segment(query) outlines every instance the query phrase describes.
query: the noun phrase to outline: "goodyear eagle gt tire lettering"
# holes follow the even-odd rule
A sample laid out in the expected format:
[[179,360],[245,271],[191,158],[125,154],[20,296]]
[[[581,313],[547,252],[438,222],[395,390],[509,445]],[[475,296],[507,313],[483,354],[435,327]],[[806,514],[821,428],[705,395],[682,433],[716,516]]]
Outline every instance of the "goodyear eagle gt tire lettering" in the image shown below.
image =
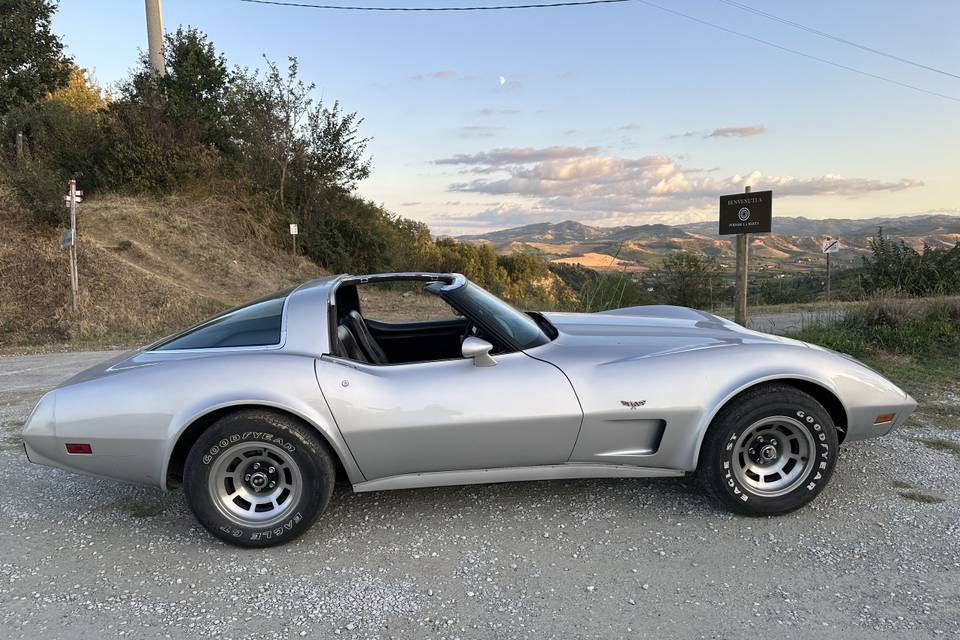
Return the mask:
[[289,416],[267,410],[242,410],[223,417],[208,428],[193,445],[186,461],[184,484],[187,499],[198,521],[215,536],[232,544],[248,547],[269,547],[289,542],[306,531],[327,506],[335,483],[335,462],[329,449],[312,428]]
[[781,515],[796,510],[813,500],[824,488],[832,475],[838,452],[838,440],[836,428],[830,415],[813,397],[793,387],[782,384],[766,384],[744,392],[720,410],[708,429],[700,451],[697,476],[709,495],[724,506],[738,513],[753,516]]

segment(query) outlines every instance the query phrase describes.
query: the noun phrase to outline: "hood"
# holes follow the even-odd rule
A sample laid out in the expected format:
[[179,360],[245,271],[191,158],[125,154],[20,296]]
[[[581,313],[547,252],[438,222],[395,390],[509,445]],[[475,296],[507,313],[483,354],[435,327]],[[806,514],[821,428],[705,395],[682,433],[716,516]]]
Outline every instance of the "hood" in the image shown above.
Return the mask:
[[762,343],[775,343],[806,346],[804,343],[788,338],[752,331],[730,321],[706,312],[668,305],[652,305],[626,308],[597,313],[543,313],[544,317],[556,328],[559,334],[554,342],[557,347],[569,348],[610,349],[622,357],[642,357],[698,349]]

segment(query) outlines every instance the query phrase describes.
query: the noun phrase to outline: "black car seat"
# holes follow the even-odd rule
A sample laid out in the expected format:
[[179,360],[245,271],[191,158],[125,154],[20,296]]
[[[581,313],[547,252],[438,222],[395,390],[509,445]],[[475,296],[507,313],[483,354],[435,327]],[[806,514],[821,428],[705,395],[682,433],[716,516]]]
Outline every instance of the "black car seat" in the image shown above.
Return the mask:
[[340,346],[339,355],[355,361],[364,362],[369,362],[369,360],[361,349],[357,340],[350,328],[349,328],[345,322],[337,326],[337,338]]
[[345,320],[360,346],[367,356],[369,362],[376,364],[387,364],[388,360],[384,351],[376,341],[370,332],[364,320],[358,311],[352,309]]

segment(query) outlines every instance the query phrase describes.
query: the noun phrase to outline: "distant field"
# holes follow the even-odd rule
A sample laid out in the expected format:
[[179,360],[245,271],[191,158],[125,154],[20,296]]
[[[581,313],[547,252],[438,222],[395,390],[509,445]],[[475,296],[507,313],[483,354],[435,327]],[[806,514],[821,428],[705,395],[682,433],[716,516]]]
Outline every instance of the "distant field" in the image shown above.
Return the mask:
[[645,272],[649,270],[648,267],[639,265],[632,261],[616,258],[611,255],[600,253],[589,252],[581,255],[555,259],[552,262],[564,264],[575,264],[598,271],[625,271],[630,273]]

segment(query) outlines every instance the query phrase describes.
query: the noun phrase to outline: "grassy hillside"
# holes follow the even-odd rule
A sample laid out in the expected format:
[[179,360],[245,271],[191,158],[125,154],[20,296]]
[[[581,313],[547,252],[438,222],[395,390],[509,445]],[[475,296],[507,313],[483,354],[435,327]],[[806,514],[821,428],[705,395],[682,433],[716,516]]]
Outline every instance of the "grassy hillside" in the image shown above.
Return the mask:
[[78,218],[78,256],[81,292],[79,313],[73,313],[70,296],[68,255],[56,244],[60,229],[29,223],[22,213],[0,206],[0,223],[5,232],[0,248],[0,346],[37,344],[68,340],[75,343],[136,342],[163,335],[246,300],[322,275],[323,271],[311,261],[277,248],[282,245],[268,212],[250,209],[242,202],[220,196],[193,194],[180,197],[155,198],[109,197],[88,200],[80,206]]

